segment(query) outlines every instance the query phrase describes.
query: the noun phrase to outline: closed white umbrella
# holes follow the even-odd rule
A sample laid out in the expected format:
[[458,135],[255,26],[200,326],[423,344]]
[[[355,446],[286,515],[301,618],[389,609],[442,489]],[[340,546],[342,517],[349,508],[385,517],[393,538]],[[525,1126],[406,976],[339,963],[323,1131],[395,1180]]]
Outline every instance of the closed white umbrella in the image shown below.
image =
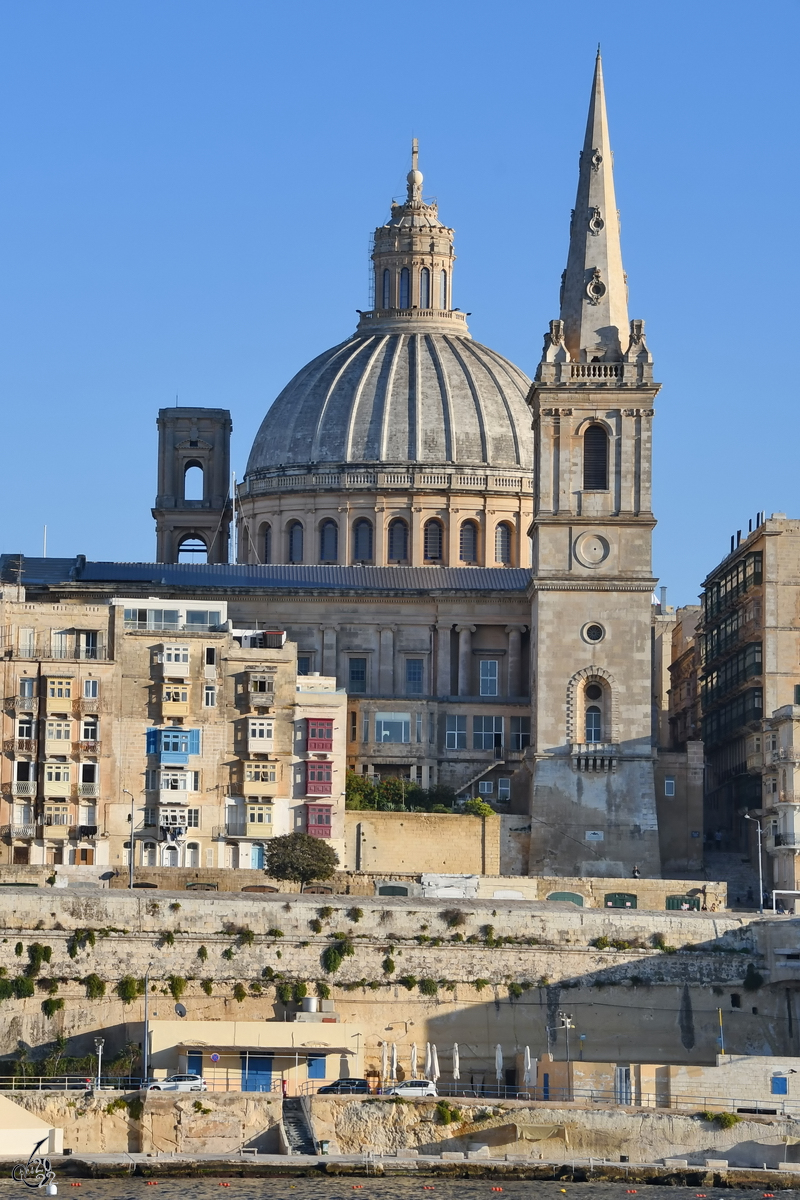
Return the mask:
[[431,1081],[435,1083],[439,1080],[440,1074],[437,1049],[435,1044],[433,1044],[431,1049],[432,1053],[432,1062],[431,1073],[428,1077]]
[[531,1055],[529,1046],[526,1046],[524,1052],[523,1069],[523,1083],[527,1085],[532,1084]]
[[458,1043],[454,1043],[453,1050],[453,1056],[452,1077],[454,1081],[460,1080],[460,1060]]
[[417,1057],[418,1058],[417,1046],[414,1041],[411,1046],[410,1059],[410,1067],[411,1077],[415,1079],[417,1077],[418,1067]]
[[428,1041],[426,1044],[425,1071],[425,1078],[430,1079],[432,1067],[431,1045]]
[[382,1081],[385,1081],[387,1076],[388,1054],[388,1044],[384,1041],[382,1044],[381,1071],[381,1077]]
[[501,1045],[497,1043],[495,1051],[495,1058],[496,1078],[498,1082],[502,1082],[504,1077],[503,1074],[503,1054]]
[[392,1043],[391,1050],[391,1079],[396,1081],[397,1075],[397,1048],[396,1043]]

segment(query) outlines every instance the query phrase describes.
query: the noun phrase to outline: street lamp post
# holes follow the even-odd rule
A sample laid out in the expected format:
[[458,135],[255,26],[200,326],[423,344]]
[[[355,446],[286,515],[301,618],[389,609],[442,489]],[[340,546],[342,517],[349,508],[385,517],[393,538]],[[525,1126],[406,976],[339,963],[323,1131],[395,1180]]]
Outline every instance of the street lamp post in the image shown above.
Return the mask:
[[104,1038],[95,1038],[94,1043],[96,1048],[97,1064],[96,1090],[100,1091],[101,1081],[101,1075],[102,1053],[104,1045]]
[[566,1054],[567,1074],[567,1093],[568,1099],[571,1095],[570,1078],[570,1053],[569,1034],[570,1028],[574,1027],[572,1021],[572,1014],[568,1014],[560,1010],[557,1015],[561,1026],[565,1031]]
[[134,876],[134,829],[135,807],[135,799],[133,794],[127,789],[122,788],[122,794],[130,796],[131,802],[131,808],[129,820],[130,824],[129,855],[129,890],[133,890]]
[[744,818],[755,822],[757,826],[758,852],[759,890],[759,913],[763,914],[764,909],[763,904],[763,898],[764,894],[763,887],[762,845],[762,828],[760,819],[746,812]]

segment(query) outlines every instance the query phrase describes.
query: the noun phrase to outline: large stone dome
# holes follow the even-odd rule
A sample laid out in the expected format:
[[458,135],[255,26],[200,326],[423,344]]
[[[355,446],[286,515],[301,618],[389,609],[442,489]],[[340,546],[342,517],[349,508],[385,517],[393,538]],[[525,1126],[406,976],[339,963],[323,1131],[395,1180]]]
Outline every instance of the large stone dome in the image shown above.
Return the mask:
[[525,401],[531,380],[504,357],[471,339],[465,332],[442,332],[433,322],[424,333],[411,320],[409,332],[387,330],[364,331],[318,356],[291,380],[268,411],[254,441],[247,468],[247,477],[274,473],[276,469],[328,464],[449,466],[529,471],[532,467],[532,439],[530,414]]

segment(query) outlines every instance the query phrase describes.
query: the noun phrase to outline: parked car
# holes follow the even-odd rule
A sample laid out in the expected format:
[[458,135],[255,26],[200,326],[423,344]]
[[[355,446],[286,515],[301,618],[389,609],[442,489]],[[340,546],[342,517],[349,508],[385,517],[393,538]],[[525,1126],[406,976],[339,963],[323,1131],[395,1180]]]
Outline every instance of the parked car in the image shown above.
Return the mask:
[[367,1095],[372,1093],[367,1079],[350,1078],[341,1078],[331,1084],[324,1086],[319,1089],[317,1094],[358,1094]]
[[435,1084],[431,1081],[423,1079],[405,1080],[383,1090],[383,1095],[396,1095],[408,1099],[428,1097],[436,1097],[438,1093]]
[[146,1084],[146,1091],[176,1091],[180,1092],[207,1091],[207,1084],[203,1077],[197,1074],[188,1073],[172,1075],[162,1080],[150,1081]]

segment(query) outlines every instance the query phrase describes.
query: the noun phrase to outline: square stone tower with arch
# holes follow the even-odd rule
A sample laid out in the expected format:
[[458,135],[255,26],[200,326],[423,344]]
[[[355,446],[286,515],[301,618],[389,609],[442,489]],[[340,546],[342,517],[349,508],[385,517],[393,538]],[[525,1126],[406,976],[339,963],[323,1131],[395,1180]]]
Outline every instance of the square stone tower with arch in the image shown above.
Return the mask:
[[561,319],[552,322],[529,398],[535,436],[532,609],[532,735],[528,761],[532,774],[530,874],[580,875],[660,874],[651,729],[651,603],[652,589],[651,424],[657,391],[642,321],[627,321],[627,281],[623,271],[601,64],[598,54],[561,296]]
[[[176,407],[158,410],[158,492],[152,514],[156,521],[157,562],[174,563],[182,560],[224,563],[228,561],[230,526],[232,516],[230,459],[231,415],[228,410],[212,408]],[[187,484],[193,475],[198,495],[187,497]]]

